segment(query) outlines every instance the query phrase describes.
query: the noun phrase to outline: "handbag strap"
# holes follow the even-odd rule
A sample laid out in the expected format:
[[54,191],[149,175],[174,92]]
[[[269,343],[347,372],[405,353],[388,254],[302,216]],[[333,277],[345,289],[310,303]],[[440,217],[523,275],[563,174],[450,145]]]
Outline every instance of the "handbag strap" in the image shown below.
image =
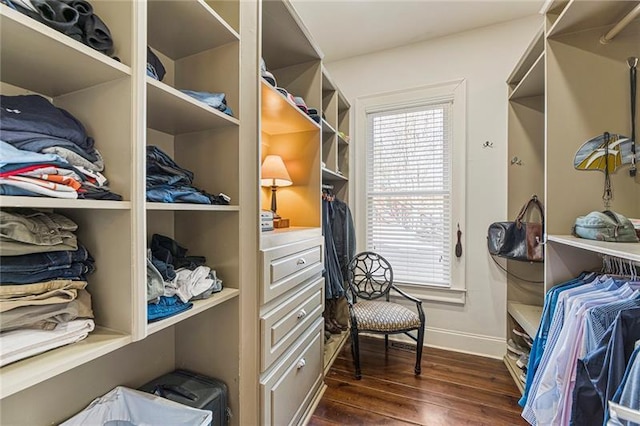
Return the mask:
[[542,226],[544,226],[544,209],[542,205],[537,196],[538,195],[533,195],[529,200],[522,208],[517,217],[515,221],[519,227],[522,222],[524,216],[531,206],[537,207],[540,213]]

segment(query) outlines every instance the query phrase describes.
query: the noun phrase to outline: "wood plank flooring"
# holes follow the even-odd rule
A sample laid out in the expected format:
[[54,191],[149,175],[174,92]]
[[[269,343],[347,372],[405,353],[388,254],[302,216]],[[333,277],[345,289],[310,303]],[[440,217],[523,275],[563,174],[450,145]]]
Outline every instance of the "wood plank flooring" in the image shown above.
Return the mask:
[[344,425],[424,425],[432,426],[449,425],[524,425],[528,424],[520,417],[521,408],[516,404],[521,395],[502,361],[426,347],[423,352],[421,376],[414,376],[415,351],[391,346],[385,354],[384,340],[368,337],[360,337],[360,354],[362,370],[362,380],[355,380],[350,341],[347,341],[326,377],[327,390],[309,422],[309,426]]

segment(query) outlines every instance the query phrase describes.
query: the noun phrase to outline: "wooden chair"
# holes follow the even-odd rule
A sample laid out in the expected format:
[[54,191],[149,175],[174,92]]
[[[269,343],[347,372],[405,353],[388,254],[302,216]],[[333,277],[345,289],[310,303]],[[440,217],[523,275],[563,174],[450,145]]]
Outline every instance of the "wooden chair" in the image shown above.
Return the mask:
[[[355,379],[361,379],[361,372],[359,354],[359,332],[385,334],[385,349],[388,349],[388,335],[402,333],[417,341],[415,375],[421,374],[421,359],[423,346],[425,326],[425,316],[420,300],[402,291],[393,284],[393,269],[387,260],[375,252],[363,252],[356,255],[350,262],[348,266],[348,280],[349,286],[348,297],[351,326],[352,352],[355,366]],[[416,312],[398,303],[390,302],[390,293],[392,289],[403,297],[416,304]],[[415,330],[417,335],[410,334]]]

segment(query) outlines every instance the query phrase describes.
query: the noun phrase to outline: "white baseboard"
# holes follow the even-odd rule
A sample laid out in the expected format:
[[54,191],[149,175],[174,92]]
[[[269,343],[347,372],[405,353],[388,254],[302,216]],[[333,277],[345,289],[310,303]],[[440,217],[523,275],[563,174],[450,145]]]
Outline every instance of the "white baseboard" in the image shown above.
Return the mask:
[[[424,345],[426,346],[486,357],[502,360],[506,350],[506,343],[504,339],[491,336],[467,333],[457,331],[427,327],[426,332]],[[389,339],[392,340],[415,343],[413,340],[401,334],[389,335]],[[374,337],[382,337],[378,335]]]

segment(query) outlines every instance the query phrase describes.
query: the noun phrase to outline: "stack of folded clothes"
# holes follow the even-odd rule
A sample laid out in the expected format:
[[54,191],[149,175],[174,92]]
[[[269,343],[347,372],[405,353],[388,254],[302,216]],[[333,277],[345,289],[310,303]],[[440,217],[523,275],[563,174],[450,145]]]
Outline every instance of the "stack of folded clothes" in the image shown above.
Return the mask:
[[78,242],[74,232],[78,227],[72,220],[59,214],[26,209],[7,209],[0,212],[0,367],[5,365],[62,346],[82,340],[94,329],[93,315],[90,295],[85,289],[87,285],[86,276],[95,270],[94,260],[85,247]]
[[81,42],[106,55],[112,55],[114,45],[109,28],[93,11],[92,5],[84,0],[1,0],[4,4],[76,40]]
[[180,313],[189,309],[194,305],[190,301],[208,298],[214,293],[222,290],[222,281],[218,278],[215,271],[205,265],[207,258],[200,256],[187,256],[188,250],[170,238],[159,234],[153,234],[151,242],[151,247],[148,251],[147,258],[147,300],[148,304],[147,315],[149,322],[157,321]]
[[227,106],[226,97],[225,93],[199,91],[187,90],[181,89],[180,91],[199,101],[228,115],[233,116],[233,112],[230,107]]
[[192,185],[194,176],[193,172],[182,168],[175,163],[168,155],[157,147],[149,145],[146,150],[146,200],[152,202],[208,204],[229,204],[230,198],[223,194],[213,195],[197,188]]
[[15,96],[0,96],[0,195],[43,196],[62,198],[73,198],[122,200],[121,196],[110,191],[105,176],[101,173],[104,169],[104,162],[100,154],[94,147],[94,140],[88,136],[84,127],[78,120],[65,110],[56,107],[43,97],[37,95]]

